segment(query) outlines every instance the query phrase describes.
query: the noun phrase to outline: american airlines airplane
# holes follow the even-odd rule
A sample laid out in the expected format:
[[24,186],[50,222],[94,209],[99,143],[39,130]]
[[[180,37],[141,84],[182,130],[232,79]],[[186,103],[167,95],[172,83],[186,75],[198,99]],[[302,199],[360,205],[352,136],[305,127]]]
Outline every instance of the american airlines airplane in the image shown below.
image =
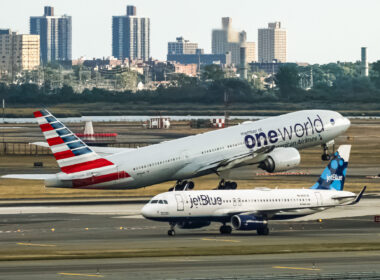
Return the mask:
[[[232,229],[245,231],[256,230],[258,235],[269,235],[268,220],[273,219],[290,219],[305,216],[337,206],[356,204],[362,196],[366,187],[357,195],[351,192],[343,191],[351,145],[342,145],[333,155],[331,160],[316,183],[309,189],[269,189],[265,188],[249,190],[225,190],[193,191],[189,190],[165,192],[154,197],[143,208],[141,212],[145,218],[157,221],[169,222],[170,228],[168,235],[175,235],[174,226],[187,229],[206,227],[212,222],[221,222],[220,234],[230,234]],[[231,223],[232,227],[226,224]]]
[[208,174],[215,173],[222,179],[219,187],[236,187],[236,183],[227,181],[228,171],[241,166],[256,164],[261,168],[269,172],[274,172],[288,170],[300,164],[300,155],[297,149],[320,145],[324,147],[323,159],[327,160],[329,156],[327,150],[336,137],[344,133],[350,127],[350,121],[337,112],[325,110],[305,110],[269,118],[253,122],[249,121],[235,126],[135,149],[98,147],[89,147],[49,112],[44,109],[33,113],[46,139],[47,143],[42,142],[34,144],[50,147],[62,172],[55,174],[22,174],[6,175],[2,178],[31,179],[45,180],[45,187],[80,188],[111,189],[124,189],[138,188],[172,180],[177,180],[176,189],[193,184],[184,180]]

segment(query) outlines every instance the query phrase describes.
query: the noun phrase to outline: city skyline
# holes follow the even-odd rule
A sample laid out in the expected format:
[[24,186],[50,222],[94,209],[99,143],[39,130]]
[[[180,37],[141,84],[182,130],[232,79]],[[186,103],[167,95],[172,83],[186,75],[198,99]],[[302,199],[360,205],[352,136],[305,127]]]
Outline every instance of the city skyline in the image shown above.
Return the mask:
[[288,62],[299,62],[322,63],[341,61],[360,61],[360,47],[368,47],[368,60],[372,62],[380,59],[380,34],[373,21],[380,6],[380,2],[367,0],[361,1],[344,1],[340,0],[332,1],[323,0],[316,2],[300,0],[287,1],[275,0],[269,0],[264,2],[237,0],[232,5],[230,1],[218,1],[218,6],[212,1],[194,0],[190,3],[171,0],[156,1],[152,0],[129,1],[113,0],[112,4],[103,0],[93,0],[89,6],[88,2],[68,0],[64,2],[55,0],[43,1],[15,0],[6,4],[0,11],[0,28],[9,28],[23,34],[29,34],[29,16],[39,15],[44,6],[53,6],[56,13],[62,15],[66,14],[72,16],[73,28],[73,58],[84,56],[88,58],[110,56],[112,52],[112,16],[123,14],[127,5],[133,5],[137,7],[139,16],[151,18],[151,57],[159,59],[165,59],[167,50],[167,43],[180,36],[198,44],[207,53],[211,53],[211,30],[219,27],[221,17],[232,17],[236,30],[243,30],[247,32],[247,40],[257,42],[257,32],[259,28],[267,27],[268,22],[280,21],[288,33]]

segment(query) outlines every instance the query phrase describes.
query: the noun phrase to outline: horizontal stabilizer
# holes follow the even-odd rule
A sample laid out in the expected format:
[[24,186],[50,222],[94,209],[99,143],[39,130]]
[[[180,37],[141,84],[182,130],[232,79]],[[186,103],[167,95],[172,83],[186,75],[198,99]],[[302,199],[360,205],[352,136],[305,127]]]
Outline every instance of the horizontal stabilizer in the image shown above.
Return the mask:
[[11,179],[17,179],[34,180],[43,180],[56,178],[56,175],[54,174],[12,174],[8,175],[5,175],[0,178]]
[[[133,148],[128,148],[110,147],[105,147],[95,146],[91,146],[91,149],[95,152],[100,156],[105,156],[119,153],[124,152],[136,150]],[[49,148],[49,144],[46,142],[34,142],[29,144],[34,145]]]

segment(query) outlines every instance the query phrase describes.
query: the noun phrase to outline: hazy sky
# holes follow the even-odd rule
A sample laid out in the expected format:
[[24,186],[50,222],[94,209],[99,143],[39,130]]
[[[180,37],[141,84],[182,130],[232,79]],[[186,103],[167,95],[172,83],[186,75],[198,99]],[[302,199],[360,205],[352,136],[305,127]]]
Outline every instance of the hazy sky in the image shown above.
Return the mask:
[[29,33],[29,16],[38,16],[43,14],[43,6],[48,5],[54,6],[56,15],[69,14],[73,19],[73,58],[84,56],[89,58],[107,56],[111,55],[111,20],[113,15],[121,15],[125,14],[126,5],[137,5],[137,15],[151,17],[151,54],[154,58],[165,59],[168,41],[174,41],[177,36],[183,36],[191,41],[199,43],[199,47],[204,48],[206,52],[211,52],[211,29],[221,27],[221,17],[229,16],[233,18],[233,27],[238,30],[245,30],[248,36],[248,40],[257,42],[257,28],[266,27],[268,22],[275,21],[281,21],[283,27],[287,29],[288,39],[288,61],[319,63],[323,63],[339,61],[355,61],[360,59],[360,47],[367,46],[369,61],[375,61],[380,59],[380,25],[378,21],[380,6],[380,0],[219,0],[54,0],[0,0],[0,28],[10,28],[21,33]]

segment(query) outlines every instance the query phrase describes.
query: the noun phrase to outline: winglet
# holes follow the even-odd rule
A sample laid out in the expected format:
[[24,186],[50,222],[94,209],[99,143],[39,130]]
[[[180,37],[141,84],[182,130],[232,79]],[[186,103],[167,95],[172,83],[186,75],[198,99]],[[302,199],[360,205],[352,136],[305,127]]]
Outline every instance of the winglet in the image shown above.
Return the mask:
[[350,205],[353,205],[358,203],[361,199],[366,189],[366,186],[364,186],[360,193],[359,193],[355,199]]

